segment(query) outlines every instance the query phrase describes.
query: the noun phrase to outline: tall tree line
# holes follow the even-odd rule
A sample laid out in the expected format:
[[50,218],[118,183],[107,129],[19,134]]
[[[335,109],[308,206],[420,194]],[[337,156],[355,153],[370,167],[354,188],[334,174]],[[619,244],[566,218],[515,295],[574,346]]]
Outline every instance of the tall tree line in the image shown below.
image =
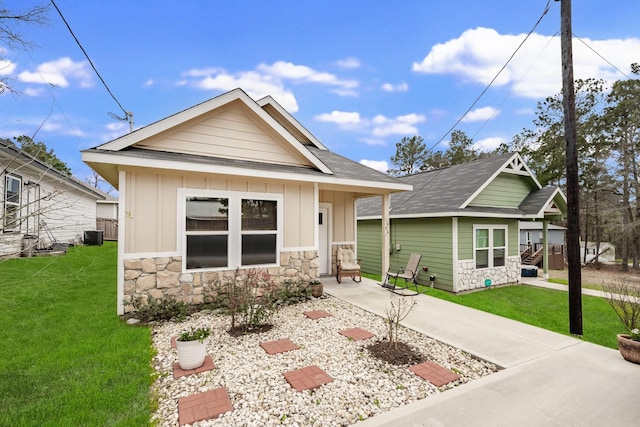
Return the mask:
[[[609,84],[600,79],[584,79],[575,81],[577,137],[579,164],[581,231],[582,242],[596,242],[596,262],[601,242],[609,241],[616,246],[616,256],[622,258],[622,270],[627,272],[630,266],[639,267],[640,257],[640,65],[633,63],[631,67],[632,77]],[[521,154],[542,185],[558,185],[565,188],[565,144],[562,96],[560,93],[538,102],[532,128],[523,130],[508,142],[495,149],[496,154],[516,151]],[[396,144],[396,154],[390,159],[392,166],[387,172],[395,177],[447,167],[477,159],[490,154],[476,150],[473,141],[461,130],[452,131],[448,148],[444,151],[428,151],[421,136],[406,137]]]
[[[631,68],[633,77],[607,85],[603,80],[593,79],[577,80],[575,85],[576,95],[576,112],[581,210],[581,235],[584,242],[596,242],[596,255],[600,253],[600,242],[611,241],[616,247],[616,255],[622,258],[622,270],[628,271],[630,263],[637,268],[640,257],[640,173],[638,165],[640,152],[640,65],[632,64]],[[499,147],[498,152],[519,151],[544,186],[550,184],[564,186],[565,180],[563,167],[565,159],[562,96],[558,94],[538,103],[532,129],[525,129],[513,138],[510,143]]]

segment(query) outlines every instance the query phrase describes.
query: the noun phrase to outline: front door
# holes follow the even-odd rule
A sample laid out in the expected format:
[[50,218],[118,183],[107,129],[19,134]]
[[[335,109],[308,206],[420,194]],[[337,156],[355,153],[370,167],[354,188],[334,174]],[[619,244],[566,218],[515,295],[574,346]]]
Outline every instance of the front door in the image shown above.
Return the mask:
[[320,206],[319,209],[318,223],[319,235],[319,274],[330,274],[331,272],[330,259],[331,261],[329,250],[330,246],[329,243],[330,239],[329,235],[330,225],[330,206]]

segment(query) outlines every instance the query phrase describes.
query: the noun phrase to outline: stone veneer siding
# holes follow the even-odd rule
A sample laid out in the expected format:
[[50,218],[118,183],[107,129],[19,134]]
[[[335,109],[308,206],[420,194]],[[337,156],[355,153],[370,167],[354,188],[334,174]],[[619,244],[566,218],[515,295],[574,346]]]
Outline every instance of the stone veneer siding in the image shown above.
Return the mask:
[[458,262],[458,285],[457,292],[485,287],[485,280],[488,278],[492,280],[492,286],[520,282],[520,277],[521,261],[519,256],[514,256],[506,258],[506,266],[502,267],[489,268],[480,270],[476,269],[474,260],[462,260]]
[[[234,278],[235,270],[192,272],[182,272],[182,256],[174,257],[144,258],[129,258],[124,260],[124,296],[126,301],[132,296],[141,297],[145,303],[149,297],[160,298],[167,296],[173,296],[178,300],[191,304],[198,304],[203,302],[205,290],[212,284],[223,283]],[[317,251],[294,251],[280,253],[280,266],[263,268],[273,277],[277,279],[278,283],[284,283],[285,280],[302,281],[308,282],[319,277],[319,260]],[[125,312],[129,312],[134,309],[129,305],[125,304]],[[244,268],[241,272],[249,270],[251,268]]]

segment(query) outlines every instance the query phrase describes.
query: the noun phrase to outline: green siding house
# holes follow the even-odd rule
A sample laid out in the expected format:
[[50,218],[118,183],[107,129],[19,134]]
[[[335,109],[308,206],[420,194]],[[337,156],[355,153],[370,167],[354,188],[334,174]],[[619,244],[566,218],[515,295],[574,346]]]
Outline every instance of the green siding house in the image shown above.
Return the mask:
[[542,187],[519,154],[515,153],[491,157],[438,170],[401,177],[402,181],[413,186],[413,191],[391,194],[388,233],[384,233],[381,215],[381,199],[377,197],[358,200],[357,208],[357,248],[364,272],[378,274],[383,271],[381,249],[383,236],[389,235],[390,271],[403,270],[411,253],[421,253],[422,257],[418,279],[419,283],[430,284],[430,275],[435,275],[434,286],[454,293],[494,285],[519,282],[521,271],[519,221],[541,221],[545,223],[563,218],[566,212],[566,198],[558,187]]

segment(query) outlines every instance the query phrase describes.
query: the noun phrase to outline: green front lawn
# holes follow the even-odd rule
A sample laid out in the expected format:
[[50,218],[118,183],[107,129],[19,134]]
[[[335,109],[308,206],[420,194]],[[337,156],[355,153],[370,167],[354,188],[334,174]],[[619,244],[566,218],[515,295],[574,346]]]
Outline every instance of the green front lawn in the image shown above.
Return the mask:
[[[568,293],[554,290],[522,285],[497,288],[492,288],[462,295],[455,295],[436,289],[432,289],[425,286],[418,286],[421,293],[494,314],[563,334],[569,335],[568,302]],[[606,301],[602,298],[587,296],[583,295],[582,302],[583,330],[583,339],[593,343],[617,349],[616,334],[625,332],[624,327]],[[364,276],[380,282],[380,276],[363,274]]]
[[152,380],[150,363],[152,351],[149,327],[129,327],[116,316],[116,243],[106,242],[104,246],[88,246],[71,248],[65,256],[12,259],[0,262],[0,387],[0,425],[23,426],[132,426],[149,425],[150,410],[149,388]]

